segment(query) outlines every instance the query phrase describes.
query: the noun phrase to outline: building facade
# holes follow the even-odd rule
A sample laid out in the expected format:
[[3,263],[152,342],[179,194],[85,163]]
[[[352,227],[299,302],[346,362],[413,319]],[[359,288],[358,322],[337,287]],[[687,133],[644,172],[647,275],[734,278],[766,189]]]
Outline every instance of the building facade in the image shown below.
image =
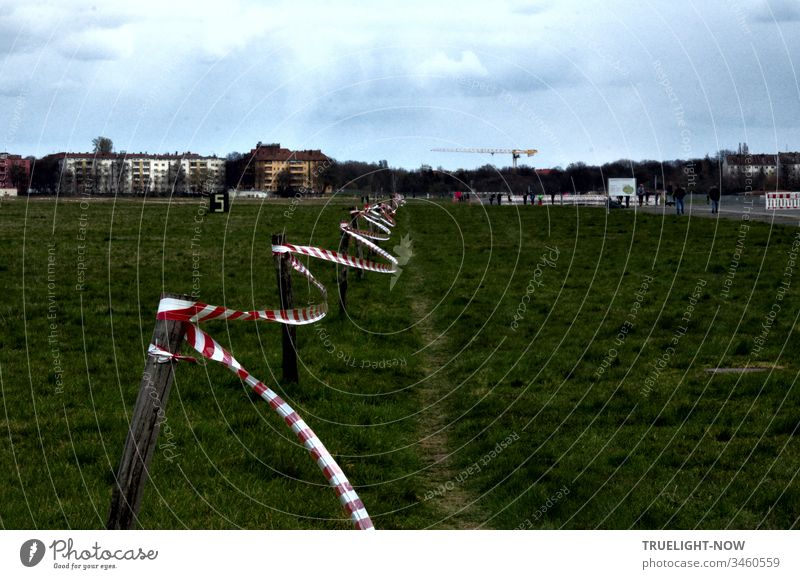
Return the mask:
[[723,163],[723,177],[731,183],[741,183],[746,182],[758,189],[766,187],[773,188],[797,187],[800,183],[800,153],[794,152],[787,152],[775,154],[755,154],[745,153],[725,156]]
[[195,153],[174,154],[120,153],[58,153],[42,158],[43,165],[56,165],[55,175],[58,180],[56,189],[67,194],[126,194],[211,193],[224,189],[225,162],[222,158],[201,156]]
[[256,190],[269,191],[278,191],[289,188],[298,192],[315,193],[326,192],[331,188],[324,184],[323,173],[332,165],[333,160],[319,150],[305,150],[293,151],[282,147],[278,144],[271,144],[265,145],[258,143],[256,147],[250,151],[248,169],[253,173],[252,180]]
[[18,155],[14,155],[6,153],[0,153],[0,189],[7,191],[15,191],[23,193],[27,191],[27,187],[30,177],[30,161]]

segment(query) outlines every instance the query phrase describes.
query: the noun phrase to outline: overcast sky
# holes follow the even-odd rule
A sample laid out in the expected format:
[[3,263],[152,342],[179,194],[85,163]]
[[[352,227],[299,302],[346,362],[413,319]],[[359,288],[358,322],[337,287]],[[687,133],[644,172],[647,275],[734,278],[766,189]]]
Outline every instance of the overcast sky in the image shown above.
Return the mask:
[[391,166],[416,167],[423,163],[450,169],[511,161],[482,155],[433,153],[431,147],[538,148],[541,154],[525,162],[542,168],[578,161],[594,163],[623,158],[664,160],[711,153],[747,140],[752,151],[800,150],[800,85],[794,60],[800,53],[800,0],[604,1],[561,0],[489,2],[463,0],[447,2],[405,0],[401,2],[221,1],[50,2],[0,0],[0,150],[38,156],[58,151],[87,151],[96,135],[112,137],[117,150],[160,152],[189,150],[211,155],[250,150],[257,141],[278,142],[290,148],[319,148],[338,159],[388,160]]

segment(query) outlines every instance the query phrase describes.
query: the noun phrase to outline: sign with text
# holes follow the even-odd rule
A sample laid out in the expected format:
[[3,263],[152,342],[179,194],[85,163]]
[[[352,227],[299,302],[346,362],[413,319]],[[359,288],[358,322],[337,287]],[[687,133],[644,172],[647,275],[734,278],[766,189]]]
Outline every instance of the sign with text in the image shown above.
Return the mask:
[[636,178],[608,178],[608,194],[610,197],[623,196],[627,196],[629,197],[634,195],[636,191]]
[[227,213],[229,210],[229,195],[227,191],[214,193],[210,194],[209,209],[209,213]]

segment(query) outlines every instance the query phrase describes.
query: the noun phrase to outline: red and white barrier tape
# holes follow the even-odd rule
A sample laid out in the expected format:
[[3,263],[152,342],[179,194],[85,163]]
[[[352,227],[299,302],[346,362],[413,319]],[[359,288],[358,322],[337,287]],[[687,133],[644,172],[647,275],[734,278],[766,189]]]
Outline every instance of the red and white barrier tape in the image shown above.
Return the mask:
[[[291,254],[300,254],[348,266],[375,272],[392,274],[396,272],[398,263],[396,258],[388,252],[378,246],[374,241],[385,241],[389,239],[391,229],[395,224],[393,216],[397,209],[404,201],[400,198],[394,198],[389,202],[366,207],[362,210],[351,212],[352,216],[357,218],[362,217],[379,228],[381,232],[366,231],[355,228],[345,221],[340,223],[340,229],[359,243],[368,247],[381,257],[387,260],[390,264],[382,264],[333,251],[310,246],[302,246],[290,244],[276,245],[271,246],[274,255],[285,253],[289,253],[290,263],[294,269],[306,277],[321,290],[325,297],[327,293],[326,288]],[[317,308],[327,310],[327,304]]]
[[[314,432],[296,412],[275,392],[251,374],[227,351],[207,333],[200,329],[196,322],[203,320],[218,319],[265,320],[281,322],[282,318],[267,316],[267,311],[240,311],[172,298],[163,298],[159,304],[158,319],[182,321],[185,325],[187,342],[206,359],[220,362],[246,383],[276,411],[297,436],[298,440],[310,453],[330,484],[334,488],[341,503],[359,529],[366,530],[374,528],[365,507],[340,467]],[[159,351],[152,354],[160,358],[187,359],[187,356],[177,356],[155,346]]]
[[[321,319],[327,314],[327,303],[291,310],[264,310],[242,311],[174,298],[163,298],[159,305],[157,319],[184,322],[186,329],[186,341],[205,358],[222,363],[246,383],[276,411],[295,434],[300,442],[310,453],[330,484],[334,488],[341,503],[359,530],[373,530],[374,526],[363,503],[342,470],[313,431],[296,412],[276,393],[246,370],[237,360],[209,335],[198,327],[198,323],[214,319],[260,321],[271,321],[291,325],[311,324]],[[384,273],[394,273],[398,260],[370,240],[386,240],[389,236],[352,228],[348,223],[341,223],[341,229],[389,261],[389,266],[314,247],[287,244],[271,247],[274,254],[289,253],[289,261],[293,268],[306,277],[326,296],[326,289],[292,253],[297,253],[358,268]],[[399,197],[389,202],[366,208],[358,213],[388,234],[394,223],[393,215],[402,202]],[[157,344],[151,344],[147,353],[161,363],[173,361],[197,361],[189,356],[177,355],[167,351]]]

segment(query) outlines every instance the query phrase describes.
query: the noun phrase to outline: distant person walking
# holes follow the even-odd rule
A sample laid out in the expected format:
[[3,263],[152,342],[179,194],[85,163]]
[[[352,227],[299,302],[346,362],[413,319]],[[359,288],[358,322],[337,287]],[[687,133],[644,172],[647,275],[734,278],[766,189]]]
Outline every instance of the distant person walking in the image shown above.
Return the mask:
[[684,198],[686,194],[685,190],[680,186],[679,186],[674,190],[673,197],[675,201],[677,215],[684,215]]
[[489,195],[490,205],[493,205],[494,203],[495,198],[495,194],[493,193]]
[[555,206],[555,192],[553,191],[551,191],[550,195],[551,201],[551,205]]
[[643,205],[643,201],[645,193],[645,189],[643,184],[640,184],[637,189],[637,192],[638,204],[640,207]]
[[658,189],[656,189],[655,192],[655,205],[658,206],[659,204],[661,193],[662,192]]
[[720,191],[718,187],[715,186],[710,189],[708,193],[708,197],[711,203],[711,214],[718,214],[719,211]]

